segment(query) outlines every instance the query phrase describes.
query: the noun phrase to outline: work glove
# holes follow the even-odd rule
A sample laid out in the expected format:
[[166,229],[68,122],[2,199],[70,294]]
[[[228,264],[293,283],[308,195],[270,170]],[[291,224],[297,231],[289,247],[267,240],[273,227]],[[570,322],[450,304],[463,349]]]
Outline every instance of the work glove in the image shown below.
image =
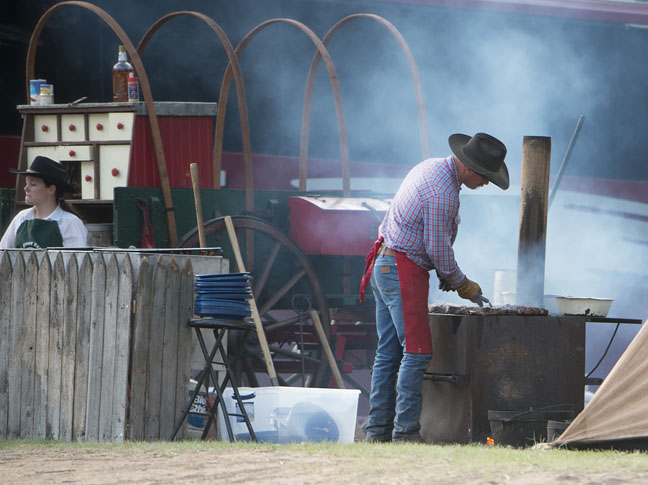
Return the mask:
[[442,277],[438,271],[436,271],[437,276],[439,280],[439,284],[438,288],[444,292],[448,292],[453,291],[453,289],[449,282]]
[[470,280],[468,278],[456,289],[460,297],[481,305],[482,299],[482,291],[480,287],[477,283]]

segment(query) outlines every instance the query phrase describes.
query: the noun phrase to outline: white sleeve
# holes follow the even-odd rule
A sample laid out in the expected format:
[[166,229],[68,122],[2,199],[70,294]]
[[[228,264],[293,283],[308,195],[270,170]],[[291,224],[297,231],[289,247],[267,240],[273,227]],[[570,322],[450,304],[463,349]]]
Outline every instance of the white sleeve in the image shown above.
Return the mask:
[[61,231],[63,239],[63,247],[87,247],[87,230],[83,222],[76,216],[72,215],[72,217],[66,217],[65,223],[63,227],[61,227]]
[[0,249],[8,249],[15,248],[15,240],[18,229],[20,225],[24,220],[20,213],[16,215],[7,228],[0,242]]

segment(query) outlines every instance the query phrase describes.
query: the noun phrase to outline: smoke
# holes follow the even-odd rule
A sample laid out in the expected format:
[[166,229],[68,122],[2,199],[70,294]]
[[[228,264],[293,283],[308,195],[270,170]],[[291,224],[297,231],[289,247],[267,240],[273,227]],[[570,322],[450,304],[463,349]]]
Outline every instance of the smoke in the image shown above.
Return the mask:
[[[131,2],[124,0],[102,0],[97,4],[115,17],[135,43],[156,19],[174,10],[196,10],[216,20],[235,46],[257,24],[272,17],[299,19],[321,38],[336,21],[351,13],[364,12],[381,15],[397,27],[410,46],[420,71],[432,157],[449,155],[447,139],[451,133],[488,132],[507,144],[512,187],[505,193],[492,186],[476,191],[462,190],[461,225],[454,249],[460,266],[469,277],[479,282],[487,296],[492,294],[495,269],[516,267],[519,218],[519,189],[522,141],[527,134],[552,137],[552,174],[556,173],[579,114],[586,120],[565,173],[577,177],[648,180],[644,152],[637,145],[648,121],[648,66],[644,61],[648,31],[627,29],[622,24],[484,11],[466,8],[445,8],[384,2],[282,1],[185,1]],[[648,215],[647,203],[632,203],[609,197],[559,190],[548,220],[544,293],[613,297],[612,315],[647,319],[648,267],[647,223],[641,220],[573,208],[577,207]],[[357,19],[344,26],[328,46],[340,81],[351,159],[401,166],[404,172],[422,158],[412,78],[405,58],[387,29],[368,19]],[[257,35],[241,58],[249,111],[253,152],[297,157],[306,77],[315,48],[305,35],[292,25],[273,25]],[[174,19],[156,34],[143,58],[156,100],[216,101],[227,58],[215,34],[196,19]],[[87,94],[90,102],[110,99],[109,77],[118,42],[112,33],[93,20],[67,29],[46,31],[51,47],[39,50],[37,75],[54,82],[59,102],[68,102]],[[309,157],[335,160],[333,175],[339,173],[339,138],[331,85],[324,64],[320,65],[314,89]],[[227,112],[225,150],[242,150],[236,100],[232,89]],[[80,63],[87,68],[89,82],[79,85]],[[631,326],[617,337],[621,345],[636,331]],[[433,292],[432,298],[452,301],[455,296]],[[395,193],[400,180],[393,180],[393,186],[380,187]],[[371,177],[377,173],[371,169],[358,177]]]

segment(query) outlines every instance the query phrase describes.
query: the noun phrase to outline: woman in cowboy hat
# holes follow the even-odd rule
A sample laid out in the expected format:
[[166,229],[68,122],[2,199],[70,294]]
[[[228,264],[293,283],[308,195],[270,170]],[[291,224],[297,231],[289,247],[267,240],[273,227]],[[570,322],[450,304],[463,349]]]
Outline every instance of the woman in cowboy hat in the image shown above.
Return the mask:
[[87,245],[87,231],[81,219],[72,213],[62,197],[64,193],[71,192],[72,188],[67,181],[69,172],[59,163],[46,157],[39,156],[34,159],[27,171],[22,172],[14,169],[9,170],[14,173],[26,176],[25,193],[25,204],[33,206],[18,213],[8,227],[0,243],[0,249],[17,248],[78,247],[83,247]]
[[457,291],[460,297],[481,305],[486,301],[479,285],[466,277],[457,264],[452,247],[457,234],[459,219],[459,194],[462,185],[474,189],[492,182],[504,190],[509,187],[509,176],[504,160],[507,150],[502,142],[484,133],[477,133],[472,137],[461,134],[450,135],[449,142],[453,154],[444,159],[427,159],[410,171],[398,190],[379,229],[379,238],[368,257],[360,291],[360,302],[366,285],[370,278],[376,302],[376,325],[378,344],[373,367],[370,400],[370,409],[365,427],[367,441],[421,441],[419,420],[422,406],[422,378],[432,356],[432,343],[428,320],[429,271],[435,269],[440,281],[440,289]]

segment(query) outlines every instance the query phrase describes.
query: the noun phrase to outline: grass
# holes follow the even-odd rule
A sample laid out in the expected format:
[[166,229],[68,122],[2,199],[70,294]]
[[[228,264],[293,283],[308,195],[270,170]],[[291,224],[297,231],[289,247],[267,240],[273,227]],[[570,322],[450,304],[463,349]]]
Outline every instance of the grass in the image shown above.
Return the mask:
[[421,466],[431,473],[457,469],[469,474],[485,475],[527,472],[577,473],[582,472],[607,472],[611,470],[621,470],[625,472],[648,472],[648,453],[635,452],[601,451],[578,451],[559,449],[515,449],[508,447],[477,445],[436,445],[404,444],[400,445],[360,443],[345,445],[330,443],[308,443],[281,445],[208,441],[164,442],[126,442],[122,444],[88,443],[70,443],[42,440],[0,440],[0,454],[9,451],[18,452],[75,452],[90,455],[108,452],[115,455],[129,456],[152,453],[159,457],[205,452],[215,455],[268,455],[278,459],[321,458],[322,462],[336,462],[343,468],[348,467],[356,471],[363,469],[376,471],[377,467],[385,467],[393,470],[402,469],[410,472]]

